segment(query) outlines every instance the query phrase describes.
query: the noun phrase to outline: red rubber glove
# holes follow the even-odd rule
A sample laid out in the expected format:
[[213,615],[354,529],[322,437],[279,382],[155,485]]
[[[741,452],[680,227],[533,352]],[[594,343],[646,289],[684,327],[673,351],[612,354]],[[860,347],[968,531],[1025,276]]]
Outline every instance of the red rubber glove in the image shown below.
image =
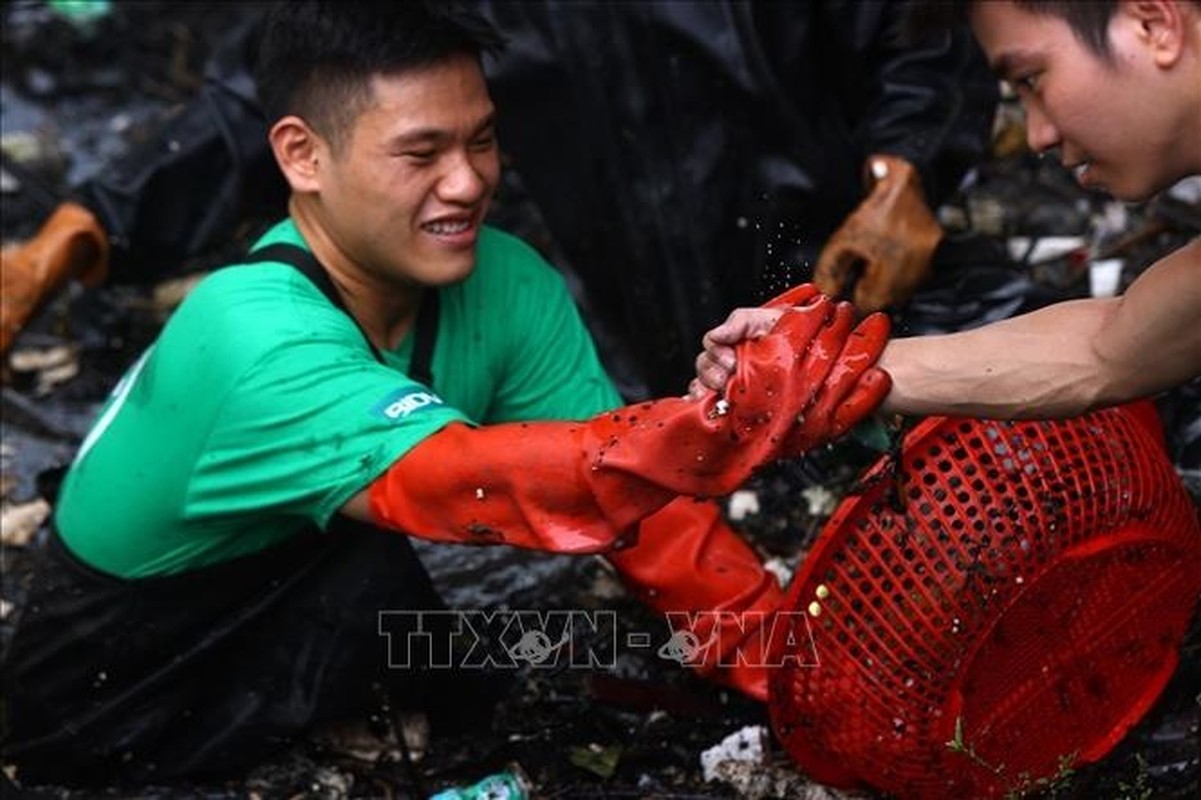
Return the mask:
[[34,237],[27,242],[4,248],[0,256],[0,353],[7,352],[16,337],[38,310],[73,278],[81,278],[90,285],[98,285],[107,274],[108,238],[91,212],[79,204],[64,203],[50,216]]
[[909,162],[896,156],[872,155],[867,162],[869,194],[834,233],[820,255],[816,266],[814,279],[823,292],[835,297],[843,294],[854,270],[859,267],[862,271],[854,290],[854,306],[863,314],[906,304],[917,289],[930,275],[932,255],[944,233],[927,205],[918,172]]
[[[814,447],[840,437],[878,408],[891,389],[891,376],[874,366],[888,342],[891,322],[883,313],[873,313],[852,329],[854,312],[849,303],[836,304],[825,338],[817,337],[811,346],[811,354],[816,362],[830,365],[812,402],[798,417],[798,425],[781,451],[783,457],[795,457]],[[792,287],[764,304],[765,309],[787,308],[808,302],[820,293],[814,285],[806,283]],[[837,344],[842,348],[836,353],[824,349]]]
[[[416,446],[367,489],[372,517],[377,523],[415,535],[443,541],[497,543],[564,552],[592,552],[607,549],[635,523],[679,495],[725,495],[747,479],[753,470],[778,456],[797,424],[797,419],[813,402],[848,337],[848,328],[828,324],[832,306],[827,298],[815,297],[805,306],[787,311],[768,335],[738,345],[738,373],[731,379],[724,399],[713,393],[699,400],[670,398],[617,409],[584,422],[511,423],[474,429],[453,424]],[[820,431],[810,431],[807,441],[820,442]]]
[[831,335],[831,342],[842,341],[841,349],[836,355],[825,353],[832,365],[813,402],[798,417],[798,424],[781,450],[781,457],[796,457],[817,446],[838,438],[867,418],[881,405],[891,389],[891,376],[875,365],[888,342],[890,330],[890,318],[881,312],[871,314],[852,329],[853,309],[847,303],[839,303],[830,328],[849,331],[847,336]]
[[785,596],[774,575],[768,572],[755,552],[725,521],[717,504],[680,497],[641,522],[636,545],[607,553],[605,557],[617,569],[634,595],[653,609],[665,613],[675,638],[689,634],[670,655],[708,678],[732,687],[754,698],[766,702],[770,641],[774,618]]

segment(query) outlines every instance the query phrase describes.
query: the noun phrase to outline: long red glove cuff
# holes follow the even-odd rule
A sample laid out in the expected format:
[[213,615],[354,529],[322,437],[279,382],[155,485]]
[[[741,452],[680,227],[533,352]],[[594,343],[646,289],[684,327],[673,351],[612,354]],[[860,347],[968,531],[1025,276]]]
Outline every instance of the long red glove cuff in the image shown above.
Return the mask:
[[617,569],[635,596],[656,610],[665,613],[673,636],[661,654],[678,660],[707,677],[733,687],[757,699],[766,700],[769,645],[775,614],[783,600],[783,591],[748,543],[729,527],[716,504],[681,497],[641,522],[636,545],[607,553],[604,557]]
[[368,487],[371,513],[378,524],[429,540],[473,544],[506,544],[525,548],[568,553],[598,552],[609,548],[637,520],[668,502],[675,495],[643,480],[613,480],[611,476],[583,474],[591,462],[584,441],[584,423],[544,422],[472,428],[454,423],[420,443]]
[[[622,493],[621,514],[647,516],[638,527],[612,523],[583,480],[572,480],[573,460],[581,451],[559,446],[563,437],[579,439],[581,426],[573,423],[540,423],[475,429],[453,424],[416,447],[368,489],[372,512],[379,523],[437,541],[483,544],[506,544],[543,550],[577,553],[603,551],[638,597],[665,614],[675,635],[689,635],[676,656],[702,674],[759,699],[766,700],[766,665],[772,623],[784,593],[747,543],[729,528],[715,503],[675,497],[640,481],[641,491]],[[544,443],[530,451],[531,435]],[[503,458],[485,456],[499,447]]]
[[584,422],[511,423],[474,429],[454,424],[416,446],[369,487],[370,509],[378,522],[420,536],[446,541],[497,543],[568,552],[602,550],[632,525],[677,495],[725,495],[747,479],[755,468],[776,457],[801,415],[816,396],[844,342],[850,323],[843,308],[832,322],[829,300],[817,297],[810,304],[786,312],[770,335],[739,344],[737,372],[722,399],[713,394],[699,400],[669,398],[617,409]]
[[[752,400],[729,403],[729,410],[719,411],[717,397],[698,401],[670,398],[616,409],[584,422],[513,423],[475,428],[453,423],[416,446],[368,488],[371,513],[378,524],[431,540],[481,544],[503,544],[559,552],[595,552],[607,549],[637,522],[679,495],[716,495],[730,492],[779,449],[787,430],[786,415],[774,415]],[[759,388],[775,386],[780,376],[763,369],[747,371]]]

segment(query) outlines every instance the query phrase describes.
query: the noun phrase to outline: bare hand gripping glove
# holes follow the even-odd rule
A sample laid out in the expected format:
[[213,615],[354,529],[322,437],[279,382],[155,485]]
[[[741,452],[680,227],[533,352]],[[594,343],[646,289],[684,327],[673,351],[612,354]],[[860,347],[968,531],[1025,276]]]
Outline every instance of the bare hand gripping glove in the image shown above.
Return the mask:
[[90,211],[76,203],[63,203],[47,220],[35,236],[27,242],[4,248],[0,257],[0,353],[7,352],[16,337],[38,310],[72,278],[80,278],[90,285],[98,285],[106,277],[109,246],[106,234]]
[[[616,409],[584,422],[530,422],[471,428],[461,424],[451,425],[414,447],[368,488],[372,516],[378,524],[430,539],[455,542],[498,543],[559,552],[594,552],[608,549],[640,520],[680,495],[705,496],[727,494],[748,478],[752,471],[788,449],[823,441],[818,425],[810,425],[798,440],[797,421],[814,402],[850,335],[850,326],[841,322],[850,309],[835,314],[828,298],[816,297],[786,312],[768,335],[739,344],[737,373],[729,382],[724,398],[712,393],[699,400],[669,398]],[[831,408],[856,397],[851,380],[842,380],[839,394],[824,393],[822,402]],[[858,411],[830,418],[855,419]]]
[[863,270],[854,290],[853,305],[863,314],[906,304],[930,273],[932,256],[944,233],[927,205],[918,172],[907,160],[895,156],[873,155],[868,160],[869,194],[832,236],[819,256],[814,279],[822,291],[836,297],[844,292],[854,270]]

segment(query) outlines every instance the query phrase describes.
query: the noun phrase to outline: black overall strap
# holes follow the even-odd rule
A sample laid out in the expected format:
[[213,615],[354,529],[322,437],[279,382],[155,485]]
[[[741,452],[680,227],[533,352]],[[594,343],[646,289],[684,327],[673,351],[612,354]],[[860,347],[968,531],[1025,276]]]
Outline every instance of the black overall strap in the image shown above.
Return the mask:
[[[276,262],[289,264],[307,277],[329,300],[333,305],[347,315],[359,329],[377,361],[384,363],[382,355],[347,308],[327,272],[309,250],[287,243],[275,243],[251,252],[243,259],[242,263]],[[435,290],[428,290],[422,300],[415,326],[413,353],[408,373],[410,378],[428,387],[433,387],[432,357],[437,331],[439,312],[439,293]]]

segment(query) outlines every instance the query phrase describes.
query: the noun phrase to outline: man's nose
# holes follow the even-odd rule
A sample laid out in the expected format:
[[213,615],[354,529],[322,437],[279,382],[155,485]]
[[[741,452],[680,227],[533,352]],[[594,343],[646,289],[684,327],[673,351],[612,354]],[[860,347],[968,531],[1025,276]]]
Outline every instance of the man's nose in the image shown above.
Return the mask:
[[1035,104],[1027,104],[1025,108],[1027,141],[1031,150],[1040,153],[1045,152],[1057,146],[1060,142],[1058,130],[1046,114]]
[[487,186],[488,165],[482,161],[485,156],[463,152],[454,155],[447,165],[446,171],[439,183],[438,189],[441,197],[446,201],[473,202],[478,199]]

